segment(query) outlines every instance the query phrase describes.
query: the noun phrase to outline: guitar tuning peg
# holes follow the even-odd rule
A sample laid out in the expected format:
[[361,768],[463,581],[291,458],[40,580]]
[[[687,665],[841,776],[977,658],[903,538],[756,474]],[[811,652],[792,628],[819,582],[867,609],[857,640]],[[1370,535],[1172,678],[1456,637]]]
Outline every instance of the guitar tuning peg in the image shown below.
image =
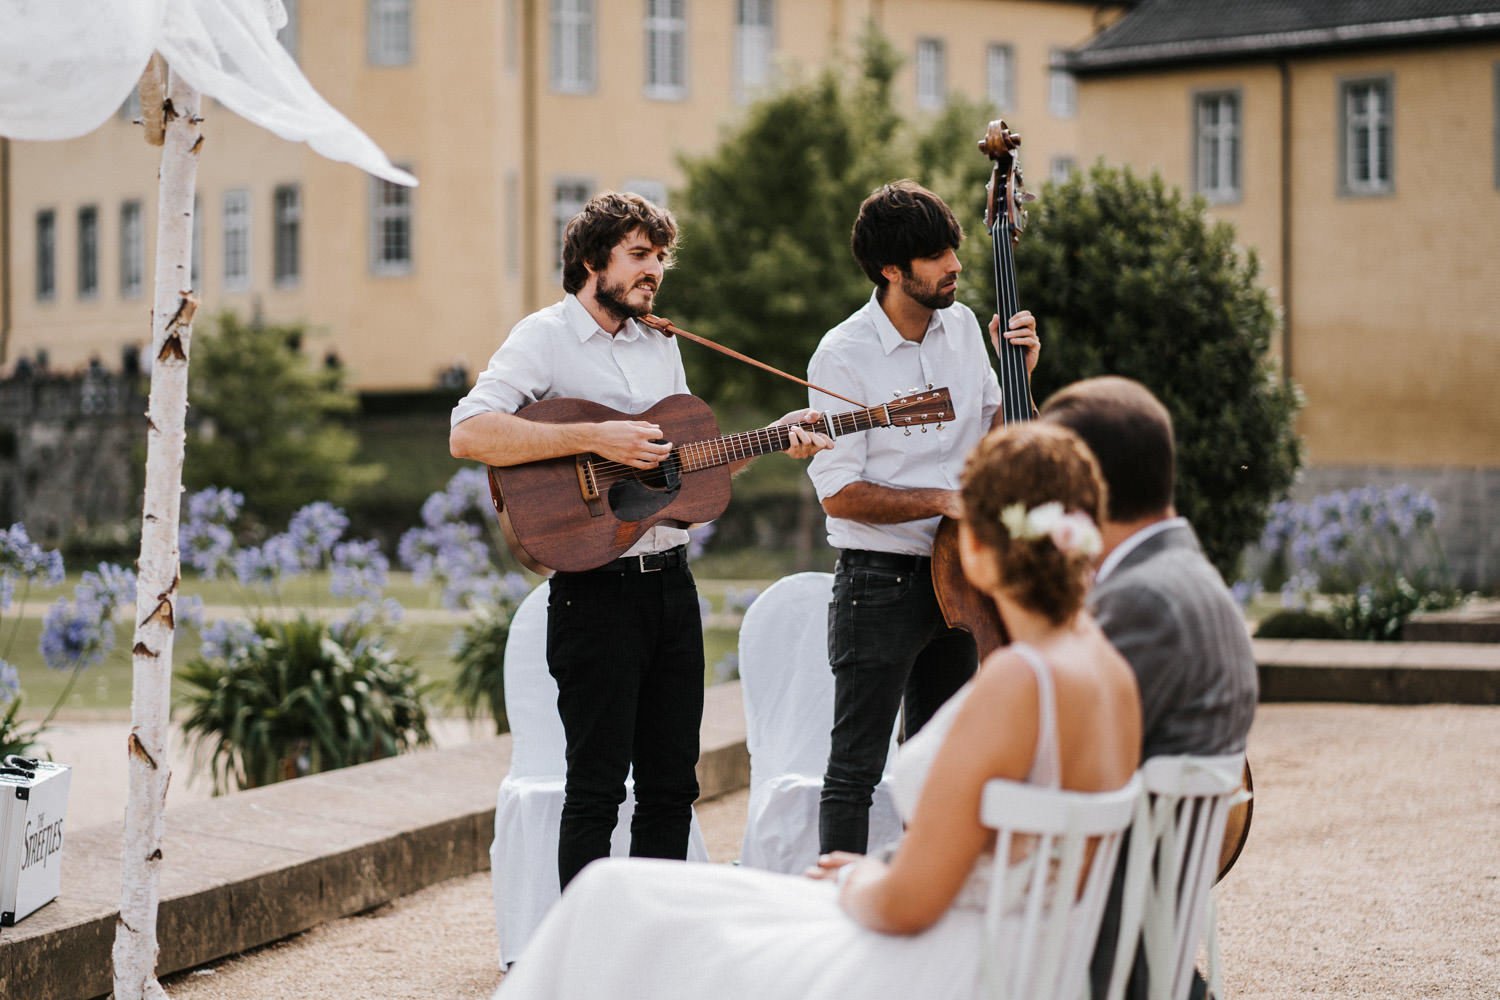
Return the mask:
[[925,387],[928,391],[931,391],[934,387],[931,383],[927,383]]
[[909,437],[911,436],[911,431],[910,427],[906,427],[903,431],[904,436]]
[[941,431],[945,428],[945,423],[940,422],[936,424],[936,430]]
[[923,425],[921,429],[921,431],[923,434],[927,433],[929,429],[927,425]]

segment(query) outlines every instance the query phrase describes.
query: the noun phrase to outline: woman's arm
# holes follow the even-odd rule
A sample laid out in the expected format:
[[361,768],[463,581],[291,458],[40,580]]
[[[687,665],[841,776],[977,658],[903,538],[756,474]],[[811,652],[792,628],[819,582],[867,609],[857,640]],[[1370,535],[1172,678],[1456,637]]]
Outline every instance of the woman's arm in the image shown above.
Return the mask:
[[1030,771],[1037,738],[1037,689],[1034,675],[1018,655],[1001,650],[988,659],[938,751],[900,848],[889,864],[869,858],[859,862],[848,875],[840,896],[841,905],[854,919],[874,930],[895,934],[915,934],[937,922],[953,902],[979,857],[993,839],[993,832],[979,821],[983,784],[994,776],[1020,780]]

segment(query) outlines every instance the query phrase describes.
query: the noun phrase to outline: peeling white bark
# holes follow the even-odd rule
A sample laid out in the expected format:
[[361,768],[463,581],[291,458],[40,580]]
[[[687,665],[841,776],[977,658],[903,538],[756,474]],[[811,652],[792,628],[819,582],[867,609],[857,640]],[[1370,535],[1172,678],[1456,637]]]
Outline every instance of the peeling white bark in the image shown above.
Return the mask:
[[191,288],[192,215],[199,145],[199,94],[177,74],[169,74],[164,146],[160,170],[152,341],[153,357],[149,402],[145,492],[133,652],[132,728],[127,744],[129,787],[124,830],[120,911],[113,948],[113,979],[115,1000],[166,1000],[155,974],[158,946],[156,934],[165,803],[170,776],[167,752],[175,613],[179,575],[178,533],[191,323],[197,303]]

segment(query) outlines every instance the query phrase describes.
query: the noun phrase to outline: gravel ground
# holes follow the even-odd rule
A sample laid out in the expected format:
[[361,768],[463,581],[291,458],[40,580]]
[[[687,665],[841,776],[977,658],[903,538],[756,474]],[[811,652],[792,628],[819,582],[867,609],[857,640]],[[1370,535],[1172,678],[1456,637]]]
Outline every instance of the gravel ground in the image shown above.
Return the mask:
[[[1227,998],[1452,998],[1500,1000],[1500,707],[1431,706],[1265,705],[1260,709],[1249,745],[1258,798],[1246,851],[1220,888],[1220,934]],[[165,981],[175,1000],[304,1000],[376,995],[393,1000],[483,1000],[500,979],[487,871],[437,885],[362,915],[332,922],[290,939]],[[741,792],[698,807],[712,858],[737,856],[747,794]]]

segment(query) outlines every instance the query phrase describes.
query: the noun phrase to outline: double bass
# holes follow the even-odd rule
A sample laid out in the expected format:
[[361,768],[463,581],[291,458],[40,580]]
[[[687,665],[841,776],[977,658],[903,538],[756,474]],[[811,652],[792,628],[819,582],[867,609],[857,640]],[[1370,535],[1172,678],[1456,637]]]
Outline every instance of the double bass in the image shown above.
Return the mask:
[[[1003,323],[1020,311],[1013,252],[1026,222],[1025,203],[1034,198],[1025,192],[1016,153],[1022,138],[1011,132],[1003,119],[989,122],[986,134],[978,142],[979,150],[992,160],[992,173],[986,188],[985,224],[991,238],[997,312]],[[931,568],[935,592],[947,626],[971,632],[981,659],[1010,640],[993,600],[973,587],[965,577],[958,553],[957,521],[944,516],[935,536]],[[1001,339],[996,346],[998,375],[1001,388],[1001,414],[1004,424],[1033,419],[1036,414],[1025,363],[1025,349]],[[1242,777],[1246,798],[1230,808],[1219,856],[1217,879],[1222,879],[1238,859],[1247,838],[1253,811],[1253,783],[1248,760]]]

